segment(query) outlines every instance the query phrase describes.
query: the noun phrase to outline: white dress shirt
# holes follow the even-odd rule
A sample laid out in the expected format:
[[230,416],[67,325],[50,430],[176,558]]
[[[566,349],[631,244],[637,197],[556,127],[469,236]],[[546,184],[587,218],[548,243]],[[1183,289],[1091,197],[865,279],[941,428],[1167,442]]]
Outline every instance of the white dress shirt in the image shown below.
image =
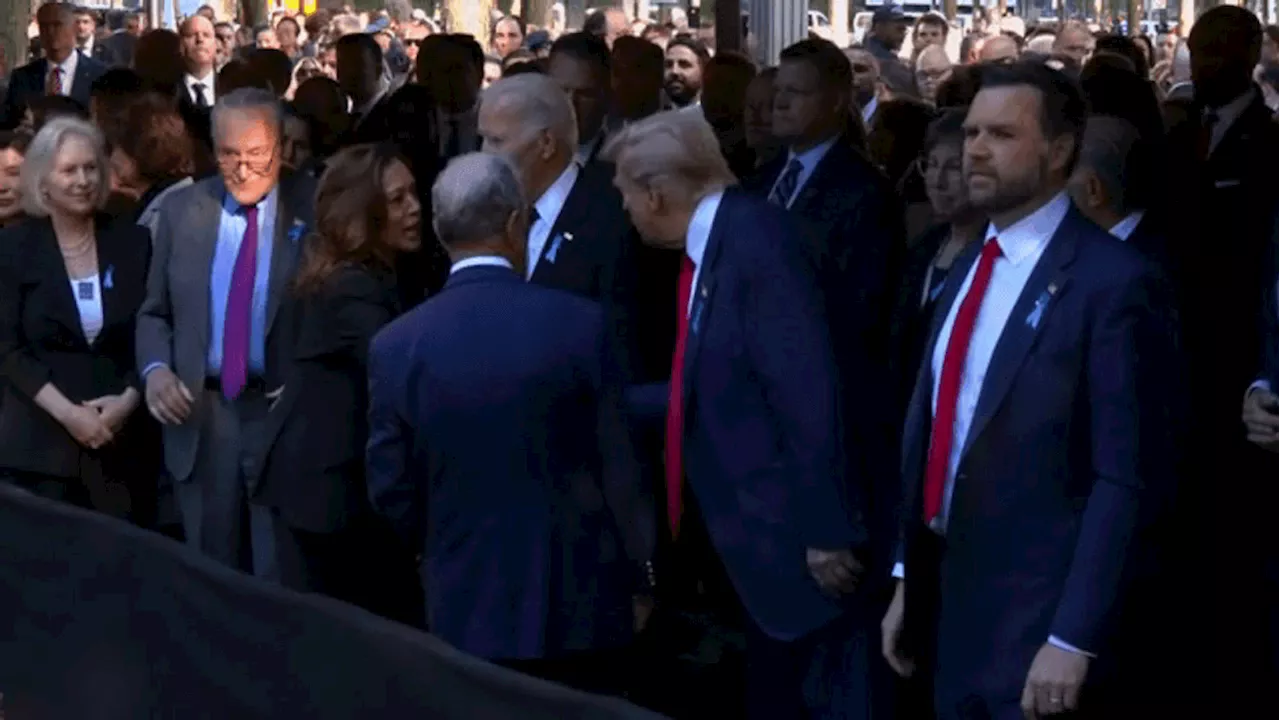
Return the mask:
[[878,97],[873,96],[871,100],[862,109],[862,119],[869,130],[875,114],[878,109]]
[[[1033,271],[1070,208],[1070,201],[1066,193],[1060,193],[1032,214],[1000,231],[990,224],[985,235],[986,240],[996,239],[1003,253],[994,261],[990,282],[977,315],[968,349],[957,395],[953,436],[940,513],[930,528],[941,535],[945,535],[956,475],[989,365],[1000,338]],[[931,356],[932,392],[932,413],[936,414],[939,379],[957,312],[972,284],[978,262],[970,267],[940,330]],[[1049,643],[1066,650],[1082,654],[1090,654],[1050,636]],[[905,578],[905,569],[901,562],[894,566],[894,577]],[[1023,322],[1022,318],[1011,318],[1016,322]]]
[[533,205],[539,216],[537,222],[532,223],[528,232],[528,241],[526,251],[526,279],[531,278],[542,256],[548,240],[560,213],[571,192],[579,174],[579,169],[576,163],[570,162],[558,178],[544,192]]
[[104,326],[104,314],[102,300],[102,289],[99,275],[95,274],[86,277],[73,279],[70,282],[75,299],[83,333],[88,343],[93,344]]
[[1217,115],[1217,121],[1212,130],[1209,147],[1210,154],[1214,151],[1223,139],[1233,123],[1243,115],[1254,98],[1254,93],[1259,91],[1251,85],[1250,89],[1221,107],[1214,109]]
[[835,136],[813,147],[798,154],[793,150],[789,151],[787,160],[770,191],[770,197],[778,183],[793,161],[799,161],[801,165],[801,170],[797,179],[796,185],[791,197],[787,199],[786,206],[789,209],[796,198],[812,176],[818,165],[839,138],[839,136]]
[[1126,241],[1139,224],[1144,216],[1144,211],[1139,210],[1131,213],[1115,225],[1109,229],[1109,233],[1122,241]]
[[203,85],[202,92],[206,101],[208,106],[211,107],[216,103],[215,84],[216,75],[212,70],[208,74],[202,77],[196,77],[188,73],[184,73],[183,82],[189,97],[193,103],[196,102],[196,90],[193,86],[198,83]]
[[686,316],[691,313],[696,292],[691,289],[697,287],[703,265],[703,260],[717,214],[724,195],[724,190],[718,190],[702,198],[695,209],[686,232],[686,254],[692,261],[695,267],[692,279],[688,305],[686,309]]
[[60,63],[48,62],[45,80],[45,88],[48,87],[55,67],[61,69],[61,96],[71,97],[78,61],[79,51],[73,51]]
[[469,268],[476,267],[499,267],[514,270],[512,263],[505,258],[494,255],[483,255],[481,256],[475,256],[461,260],[453,264],[450,269],[450,275]]

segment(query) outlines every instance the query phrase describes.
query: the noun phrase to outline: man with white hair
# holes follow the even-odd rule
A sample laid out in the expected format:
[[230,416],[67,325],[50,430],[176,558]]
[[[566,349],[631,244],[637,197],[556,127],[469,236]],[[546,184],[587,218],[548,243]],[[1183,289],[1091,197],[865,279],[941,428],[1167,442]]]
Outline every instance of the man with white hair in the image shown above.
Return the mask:
[[[605,304],[620,352],[631,359],[643,348],[665,344],[638,340],[636,325],[634,249],[638,241],[623,209],[621,197],[612,183],[613,167],[607,163],[592,162],[583,166],[574,160],[579,150],[577,125],[571,103],[554,79],[541,74],[524,74],[502,79],[483,92],[477,124],[484,151],[505,156],[513,166],[530,203],[526,255],[522,265],[526,279],[544,286],[565,290]],[[669,354],[669,341],[661,354]]]
[[1128,121],[1117,117],[1094,115],[1087,120],[1082,140],[1078,161],[1068,186],[1073,202],[1080,211],[1118,239],[1128,242],[1153,259],[1162,262],[1165,258],[1165,237],[1155,218],[1146,212],[1153,194],[1152,151],[1142,140],[1136,127]]
[[[669,110],[631,125],[610,141],[605,154],[617,163],[615,184],[646,243],[683,252],[676,303],[677,337],[668,392],[649,395],[648,411],[666,416],[665,533],[659,533],[657,607],[702,611],[727,633],[744,637],[746,676],[728,679],[729,687],[745,688],[741,696],[714,698],[720,709],[687,706],[703,694],[673,678],[663,683],[666,707],[656,708],[672,716],[737,716],[770,718],[866,716],[866,697],[847,685],[865,681],[866,653],[855,643],[859,602],[855,594],[864,566],[868,535],[855,485],[846,482],[841,443],[836,373],[823,299],[788,212],[737,188],[711,128],[697,115]],[[840,691],[806,701],[802,689],[819,654],[841,675],[815,679],[822,687],[840,686]],[[677,668],[681,661],[668,657],[658,665]],[[838,702],[848,707],[813,707]]]
[[616,693],[626,678],[620,663],[633,635],[633,599],[648,583],[653,514],[644,497],[619,409],[616,379],[606,352],[608,329],[600,306],[585,299],[524,282],[527,202],[516,176],[503,158],[472,152],[450,162],[431,190],[435,232],[453,262],[445,289],[377,334],[369,353],[370,399],[367,481],[372,504],[422,556],[422,575],[431,632],[461,650],[535,675],[594,692]]

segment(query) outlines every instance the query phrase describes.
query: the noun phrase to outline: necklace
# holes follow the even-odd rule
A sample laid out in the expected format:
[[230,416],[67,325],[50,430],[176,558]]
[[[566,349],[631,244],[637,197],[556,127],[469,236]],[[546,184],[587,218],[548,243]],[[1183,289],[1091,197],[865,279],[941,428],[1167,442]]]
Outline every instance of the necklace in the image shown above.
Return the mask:
[[92,233],[88,233],[82,237],[79,241],[73,244],[64,245],[59,242],[59,248],[61,253],[65,259],[73,259],[81,257],[88,253],[92,247],[94,238]]

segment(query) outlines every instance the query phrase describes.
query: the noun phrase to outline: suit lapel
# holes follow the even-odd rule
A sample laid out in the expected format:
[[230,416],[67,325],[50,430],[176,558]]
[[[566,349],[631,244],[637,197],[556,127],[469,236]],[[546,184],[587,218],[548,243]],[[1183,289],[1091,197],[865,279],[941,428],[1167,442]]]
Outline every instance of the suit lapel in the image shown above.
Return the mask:
[[275,226],[273,231],[266,327],[264,333],[269,335],[294,268],[296,247],[293,236],[305,232],[305,223],[294,215],[294,209],[299,205],[292,196],[295,186],[291,183],[282,180],[278,187]]
[[687,405],[690,396],[692,372],[696,365],[706,330],[706,326],[716,287],[716,264],[721,247],[724,224],[722,220],[733,200],[733,192],[726,192],[717,211],[703,256],[702,266],[697,273],[697,284],[690,290],[692,302],[688,318],[688,326],[683,363],[682,401]]
[[530,280],[544,286],[561,287],[574,285],[554,281],[565,271],[559,269],[566,265],[563,255],[574,252],[573,242],[575,229],[589,227],[591,218],[590,194],[583,180],[584,174],[580,168],[573,185],[547,237]]
[[[209,285],[215,252],[221,227],[222,206],[226,190],[220,178],[215,178],[204,187],[206,191],[195,195],[196,202],[190,210],[191,228],[204,228],[203,232],[195,233],[192,283],[189,290],[194,295],[193,299],[196,310],[194,317],[211,318],[209,303]],[[201,353],[206,353],[210,343],[208,322],[200,322],[195,325],[200,338]],[[172,228],[180,236],[170,240],[176,245],[182,245],[181,228]]]
[[1030,276],[1002,331],[987,369],[961,457],[965,455],[1003,402],[1029,352],[1048,323],[1052,311],[1068,287],[1069,279],[1066,270],[1074,258],[1079,219],[1073,208],[1068,212]]
[[48,219],[39,221],[37,250],[39,261],[47,266],[47,273],[57,287],[54,304],[47,309],[50,316],[87,344],[82,327],[74,288],[58,249],[57,238]]
[[117,300],[117,267],[120,257],[120,248],[116,241],[116,237],[111,232],[105,232],[101,224],[97,229],[97,243],[99,279],[103,317],[103,329],[99,337],[112,325],[120,320],[120,305]]
[[76,49],[77,56],[76,71],[73,80],[71,91],[71,96],[78,100],[87,100],[92,79],[87,66],[88,62],[92,62],[91,58]]

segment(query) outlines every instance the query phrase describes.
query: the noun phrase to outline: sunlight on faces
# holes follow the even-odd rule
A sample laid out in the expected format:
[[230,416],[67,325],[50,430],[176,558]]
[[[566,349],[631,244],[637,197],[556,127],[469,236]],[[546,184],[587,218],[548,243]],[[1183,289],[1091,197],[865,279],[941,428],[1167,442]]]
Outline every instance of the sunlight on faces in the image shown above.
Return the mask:
[[923,172],[927,195],[934,213],[939,220],[950,221],[963,212],[969,205],[967,188],[963,177],[962,143],[942,141],[933,147],[925,160]]
[[383,172],[381,182],[387,208],[387,245],[399,251],[414,251],[421,245],[420,231],[421,217],[421,209],[414,178],[408,167],[402,162],[397,161],[389,164]]
[[529,187],[539,165],[547,162],[555,155],[555,141],[548,129],[531,130],[520,113],[520,103],[512,100],[504,101],[486,100],[482,98],[477,127],[483,142],[482,152],[503,156],[515,171],[523,187]]
[[1042,99],[1039,90],[1026,86],[998,86],[981,90],[971,106],[964,124],[965,132],[963,168],[970,201],[975,208],[991,215],[1013,209],[1026,203],[1044,190],[1052,173],[1061,174],[1070,162],[1074,140],[1068,135],[1051,139],[1045,137],[1041,121]]
[[189,64],[197,68],[211,67],[214,63],[217,46],[213,24],[202,16],[197,15],[187,19],[180,28],[181,46],[182,54]]
[[92,144],[87,138],[74,134],[68,134],[59,148],[49,173],[41,182],[46,204],[51,212],[77,216],[89,215],[95,211],[103,176],[103,168],[99,167],[97,154]]
[[281,164],[279,140],[269,110],[244,109],[219,114],[215,135],[215,153],[220,172],[229,193],[242,205],[254,205],[267,195],[277,182]]

